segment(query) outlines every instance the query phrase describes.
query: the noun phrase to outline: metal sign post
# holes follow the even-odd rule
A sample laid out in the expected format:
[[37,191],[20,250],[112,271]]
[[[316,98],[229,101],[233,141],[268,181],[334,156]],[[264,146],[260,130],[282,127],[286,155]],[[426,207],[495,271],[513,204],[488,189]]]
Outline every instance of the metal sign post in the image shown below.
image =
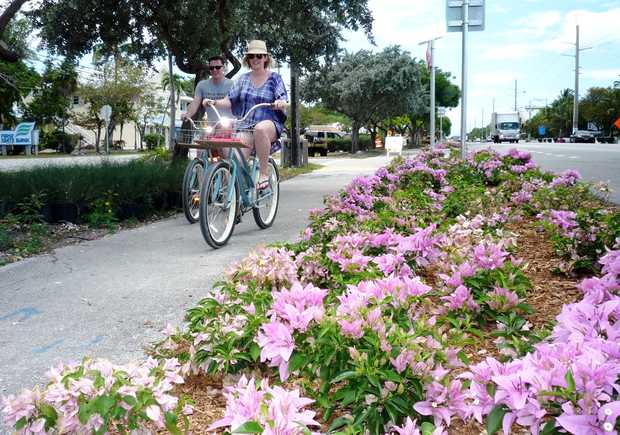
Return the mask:
[[433,149],[435,148],[435,130],[436,132],[435,123],[435,75],[434,52],[434,41],[442,37],[437,37],[430,40],[422,42],[418,45],[426,44],[430,44],[430,59],[427,55],[427,60],[430,71],[430,130],[430,148]]
[[464,160],[466,154],[467,116],[467,41],[468,31],[480,31],[484,30],[485,23],[484,16],[485,18],[484,0],[447,0],[446,7],[446,15],[448,32],[462,32],[462,84],[461,115],[461,156]]
[[108,130],[110,119],[111,119],[112,109],[110,105],[105,105],[100,109],[99,114],[99,116],[105,121],[106,127],[105,146],[105,150],[106,154],[109,154],[109,147],[108,142],[109,144]]

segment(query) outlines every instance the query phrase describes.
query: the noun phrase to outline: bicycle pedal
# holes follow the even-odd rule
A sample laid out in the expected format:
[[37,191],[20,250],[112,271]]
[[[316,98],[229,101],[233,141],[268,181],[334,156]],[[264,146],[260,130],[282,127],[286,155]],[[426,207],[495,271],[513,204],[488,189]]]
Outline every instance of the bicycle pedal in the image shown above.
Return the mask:
[[241,223],[242,221],[242,219],[241,214],[237,214],[239,215],[236,215],[235,220],[235,225]]

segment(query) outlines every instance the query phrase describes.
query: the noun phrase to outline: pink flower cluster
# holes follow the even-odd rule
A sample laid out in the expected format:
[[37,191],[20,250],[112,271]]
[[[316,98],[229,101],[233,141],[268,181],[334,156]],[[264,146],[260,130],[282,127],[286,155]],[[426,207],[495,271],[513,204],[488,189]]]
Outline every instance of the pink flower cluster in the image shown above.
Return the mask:
[[233,434],[246,423],[254,423],[260,426],[262,435],[298,435],[308,431],[308,426],[320,426],[314,418],[316,413],[305,408],[315,401],[301,396],[299,390],[289,391],[277,386],[270,387],[267,380],[263,379],[258,388],[254,378],[248,379],[242,375],[236,386],[227,388],[225,394],[227,402],[224,417],[211,425],[207,431],[227,427]]
[[[345,294],[338,296],[339,304],[336,310],[336,315],[343,334],[358,339],[364,335],[364,328],[372,329],[385,339],[386,332],[382,317],[382,303],[389,298],[391,305],[402,306],[408,308],[413,298],[425,295],[431,291],[431,287],[423,283],[419,277],[393,277],[374,281],[363,281],[356,285],[349,285]],[[386,348],[390,346],[385,344]]]
[[283,285],[291,284],[297,280],[297,266],[295,262],[293,253],[284,248],[262,248],[252,252],[238,264],[227,271],[227,275],[230,277],[236,276],[239,281],[245,282],[255,280],[260,284]]
[[[126,425],[130,415],[139,416],[145,414],[158,428],[164,428],[164,413],[176,411],[180,400],[171,393],[175,385],[184,383],[182,375],[185,370],[176,359],[160,361],[149,358],[138,365],[121,366],[115,365],[105,360],[86,360],[81,364],[62,364],[50,370],[48,374],[51,380],[44,390],[24,391],[21,395],[3,398],[4,423],[14,427],[22,418],[27,423],[19,432],[25,434],[43,434],[46,418],[51,412],[44,407],[52,408],[58,417],[53,427],[61,433],[89,433],[97,431],[103,426],[105,417],[96,412],[83,424],[78,417],[81,407],[100,397],[114,398],[116,402],[111,406],[120,406],[125,412],[114,422]],[[141,409],[136,397],[145,392],[152,394],[155,402]],[[181,412],[187,415],[193,412],[192,406],[185,405]]]
[[306,331],[311,321],[320,322],[324,313],[323,302],[328,290],[320,289],[311,284],[303,285],[296,281],[289,289],[284,288],[279,291],[272,291],[273,303],[271,310],[267,314],[272,316],[272,320],[275,319],[281,320],[289,326],[291,330],[298,330],[302,332]]
[[[458,377],[470,380],[470,385],[464,392],[466,401],[450,408],[454,413],[465,412],[465,419],[474,418],[480,422],[496,405],[504,405],[508,409],[503,420],[503,431],[507,435],[514,423],[526,427],[536,435],[550,419],[555,419],[556,427],[575,434],[602,434],[615,433],[616,420],[620,415],[620,401],[614,399],[620,391],[620,295],[620,251],[609,251],[602,259],[604,277],[585,279],[580,286],[585,298],[578,303],[565,305],[559,315],[550,341],[537,345],[534,352],[522,358],[503,364],[492,358],[470,367],[469,371]],[[572,400],[570,394],[576,394],[577,400]],[[560,409],[559,413],[553,413],[550,409]]]

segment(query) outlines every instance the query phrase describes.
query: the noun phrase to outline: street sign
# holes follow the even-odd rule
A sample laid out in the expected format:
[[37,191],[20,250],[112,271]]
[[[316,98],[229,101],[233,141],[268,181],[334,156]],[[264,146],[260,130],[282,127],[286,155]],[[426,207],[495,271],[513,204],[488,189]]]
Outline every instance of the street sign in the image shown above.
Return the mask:
[[616,126],[616,128],[620,129],[620,118],[619,118],[615,121],[614,125]]
[[[446,10],[447,32],[461,32],[463,27],[463,4],[465,0],[446,0]],[[484,0],[469,0],[468,17],[469,26],[468,27],[469,31],[483,31],[485,27],[485,13]]]
[[544,125],[540,125],[538,128],[538,132],[539,136],[544,136],[546,131],[545,127]]
[[446,112],[446,108],[444,107],[440,107],[438,110],[439,115],[443,117],[444,115],[445,117]]
[[105,105],[100,109],[99,114],[100,116],[106,123],[110,121],[110,118],[112,113],[112,109],[110,105]]

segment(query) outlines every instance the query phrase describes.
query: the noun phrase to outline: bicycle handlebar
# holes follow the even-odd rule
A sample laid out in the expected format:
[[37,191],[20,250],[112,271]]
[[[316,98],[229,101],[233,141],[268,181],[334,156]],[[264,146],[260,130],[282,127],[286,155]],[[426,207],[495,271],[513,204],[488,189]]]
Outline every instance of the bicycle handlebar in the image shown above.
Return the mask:
[[[250,108],[246,114],[241,118],[232,120],[235,122],[241,122],[245,121],[248,116],[255,110],[261,107],[266,107],[275,108],[275,104],[273,103],[259,103]],[[223,120],[217,108],[214,104],[209,105],[215,112],[218,118],[218,122],[219,121]],[[286,103],[285,107],[289,107],[291,103]]]

